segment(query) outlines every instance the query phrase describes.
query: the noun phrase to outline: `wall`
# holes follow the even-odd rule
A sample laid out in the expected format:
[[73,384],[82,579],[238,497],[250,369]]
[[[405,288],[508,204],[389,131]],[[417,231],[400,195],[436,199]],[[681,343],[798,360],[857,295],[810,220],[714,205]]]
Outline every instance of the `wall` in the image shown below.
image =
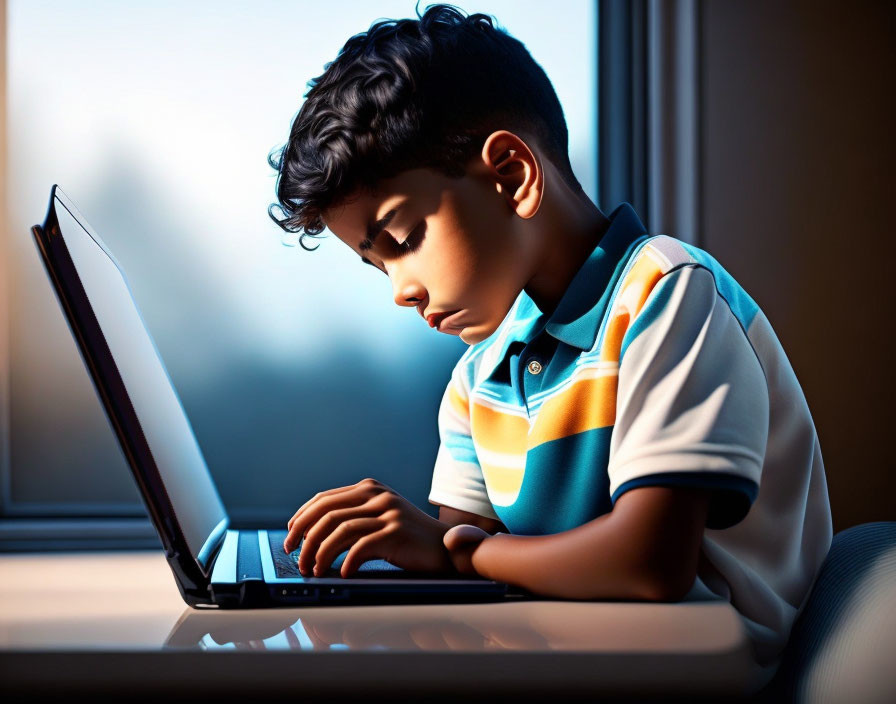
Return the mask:
[[896,200],[896,140],[893,136],[896,53],[896,2],[782,2],[732,1],[702,3],[703,104],[702,109],[703,246],[715,255],[755,298],[774,326],[803,387],[818,430],[828,478],[835,532],[861,522],[896,519],[896,474],[888,440],[893,436],[891,400],[894,394],[892,323],[893,205]]

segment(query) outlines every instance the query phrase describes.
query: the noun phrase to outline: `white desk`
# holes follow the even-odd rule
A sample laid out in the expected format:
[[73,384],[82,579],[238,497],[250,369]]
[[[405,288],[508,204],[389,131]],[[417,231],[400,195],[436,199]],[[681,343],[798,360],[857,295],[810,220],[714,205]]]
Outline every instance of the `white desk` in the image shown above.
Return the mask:
[[0,692],[117,695],[137,691],[151,697],[173,694],[241,698],[249,692],[256,698],[289,692],[306,700],[323,694],[368,700],[377,696],[419,700],[432,694],[487,701],[504,695],[514,700],[609,696],[678,695],[716,697],[746,692],[756,680],[747,639],[737,612],[726,602],[667,604],[618,602],[517,601],[504,603],[386,606],[340,606],[232,611],[189,608],[182,602],[161,552],[14,554],[0,555]]

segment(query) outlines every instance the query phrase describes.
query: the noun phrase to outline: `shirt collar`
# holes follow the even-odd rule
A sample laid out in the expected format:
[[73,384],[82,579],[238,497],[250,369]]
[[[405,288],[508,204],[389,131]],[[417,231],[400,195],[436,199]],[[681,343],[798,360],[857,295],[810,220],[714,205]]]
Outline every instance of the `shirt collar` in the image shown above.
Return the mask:
[[623,202],[609,216],[610,224],[602,238],[572,280],[545,327],[546,332],[562,342],[583,350],[589,350],[593,345],[608,302],[612,292],[610,284],[614,283],[619,265],[628,259],[624,255],[634,243],[646,234],[645,227],[630,204]]
[[[612,289],[634,245],[646,235],[646,230],[630,203],[623,202],[613,210],[609,217],[610,224],[599,242],[573,278],[543,329],[556,339],[584,351],[592,348],[612,293]],[[491,376],[509,359],[508,350],[514,342],[529,343],[540,331],[544,315],[526,293],[522,291],[508,315],[496,332],[494,341],[483,353],[481,373]]]

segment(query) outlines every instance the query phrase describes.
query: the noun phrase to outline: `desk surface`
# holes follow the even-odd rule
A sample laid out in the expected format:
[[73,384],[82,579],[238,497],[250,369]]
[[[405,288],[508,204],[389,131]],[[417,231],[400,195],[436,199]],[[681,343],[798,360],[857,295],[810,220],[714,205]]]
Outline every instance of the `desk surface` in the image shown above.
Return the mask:
[[190,608],[183,603],[161,552],[105,553],[12,554],[0,556],[0,677],[5,689],[23,691],[116,693],[139,683],[143,691],[161,694],[175,687],[179,693],[232,694],[244,688],[256,695],[287,691],[300,682],[302,693],[382,693],[526,694],[583,695],[737,694],[752,689],[757,678],[744,628],[736,611],[726,601],[672,604],[535,600],[500,603],[426,605],[336,606],[230,611]]

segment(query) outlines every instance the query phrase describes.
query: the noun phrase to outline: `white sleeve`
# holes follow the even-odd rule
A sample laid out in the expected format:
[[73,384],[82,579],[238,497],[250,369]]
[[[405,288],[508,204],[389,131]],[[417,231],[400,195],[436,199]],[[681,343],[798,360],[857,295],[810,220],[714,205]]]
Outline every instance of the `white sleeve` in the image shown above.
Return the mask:
[[726,528],[742,520],[757,496],[768,433],[769,397],[764,371],[744,331],[725,299],[718,293],[712,273],[701,266],[686,266],[669,272],[657,283],[623,338],[620,359],[616,418],[611,440],[608,470],[612,503],[627,490],[643,486],[682,486],[712,489],[707,528]]
[[479,463],[471,435],[469,390],[465,381],[464,369],[459,364],[454,370],[441,402],[438,417],[440,443],[434,469],[431,490],[428,499],[431,503],[442,505],[499,520],[489,499],[481,467]]

